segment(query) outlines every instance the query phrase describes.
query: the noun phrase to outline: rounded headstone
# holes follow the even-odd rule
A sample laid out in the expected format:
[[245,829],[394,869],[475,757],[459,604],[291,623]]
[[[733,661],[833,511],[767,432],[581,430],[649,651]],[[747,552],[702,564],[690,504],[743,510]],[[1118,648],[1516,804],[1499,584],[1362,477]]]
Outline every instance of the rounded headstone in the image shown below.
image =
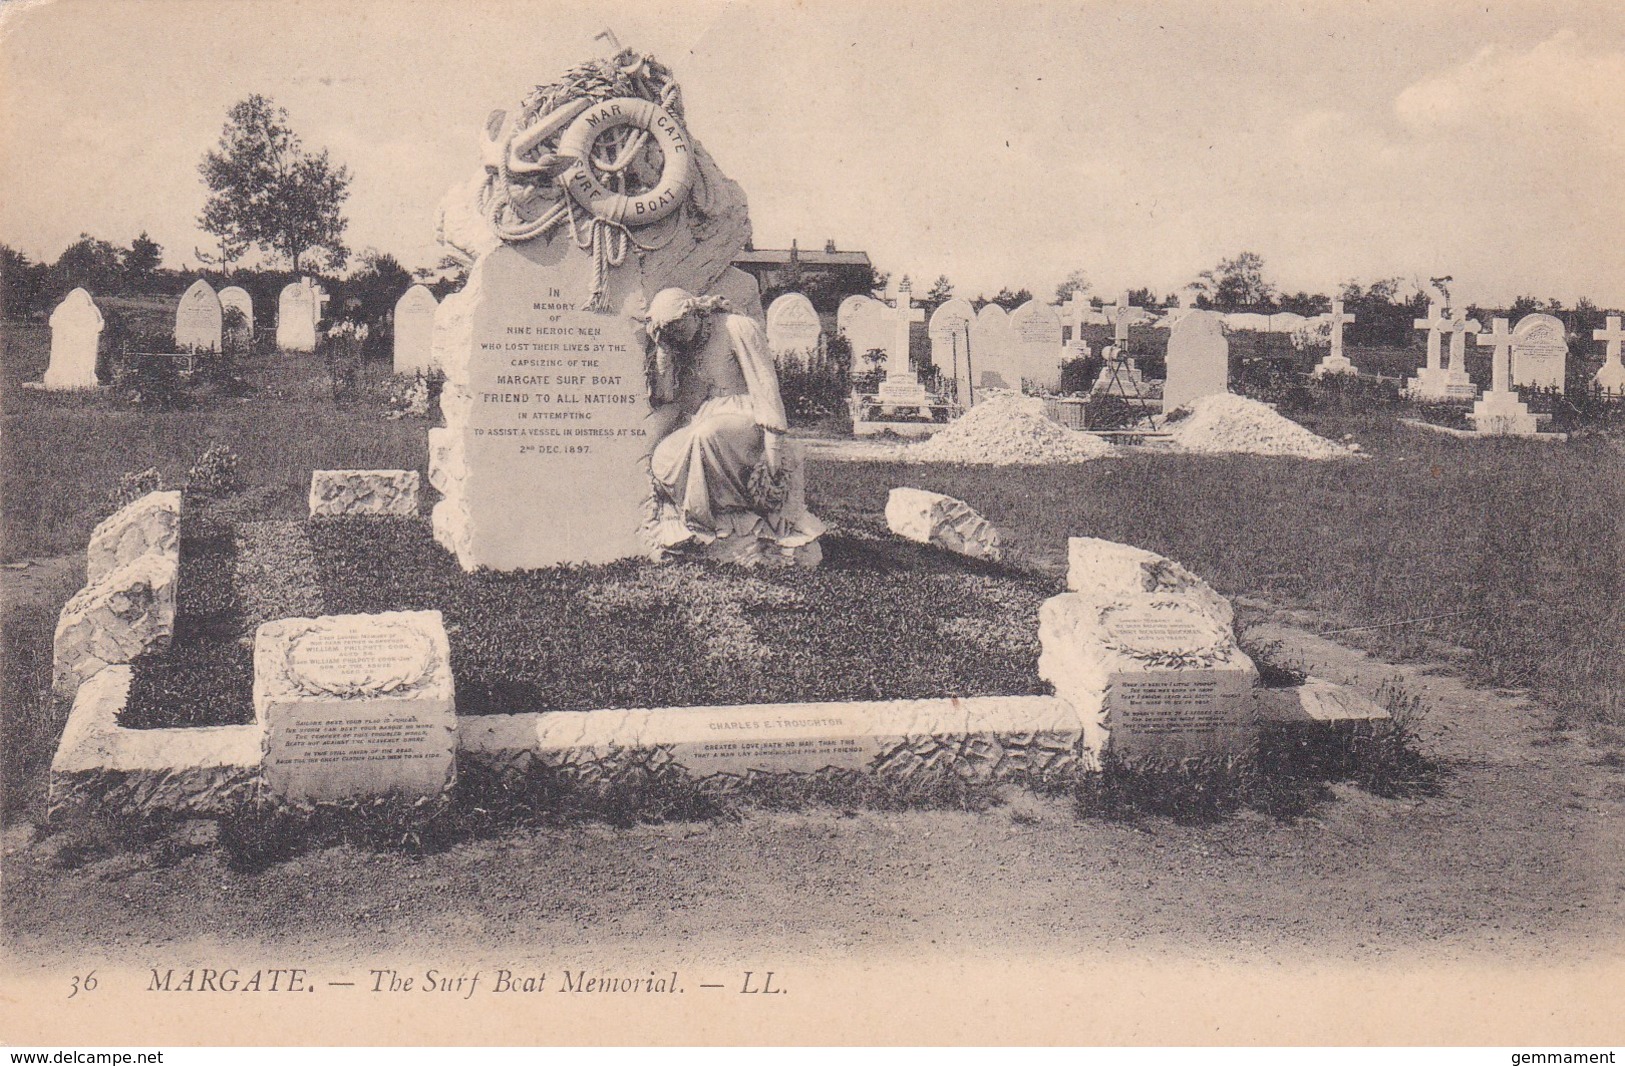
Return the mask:
[[770,349],[776,355],[798,352],[817,352],[822,334],[822,326],[816,311],[808,298],[800,293],[786,293],[774,300],[766,312],[766,333]]
[[206,280],[200,278],[191,285],[182,296],[176,312],[174,335],[177,348],[182,351],[221,351],[223,311],[221,302],[213,289]]

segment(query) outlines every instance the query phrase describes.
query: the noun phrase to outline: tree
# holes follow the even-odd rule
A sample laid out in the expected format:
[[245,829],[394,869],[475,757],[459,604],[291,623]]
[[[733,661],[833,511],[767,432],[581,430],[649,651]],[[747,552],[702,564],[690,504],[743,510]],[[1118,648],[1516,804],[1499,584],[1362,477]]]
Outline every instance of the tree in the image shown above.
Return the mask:
[[131,243],[130,248],[121,253],[121,265],[125,283],[131,291],[143,291],[149,286],[155,273],[161,264],[162,247],[143,230]]
[[44,310],[48,270],[45,265],[32,262],[25,254],[0,243],[0,309],[8,319],[23,320]]
[[1264,262],[1259,254],[1244,251],[1234,258],[1222,260],[1218,266],[1199,275],[1197,284],[1213,307],[1221,311],[1252,310],[1268,310],[1275,292],[1274,287],[1264,276]]
[[369,248],[360,254],[361,266],[342,283],[342,297],[360,300],[359,318],[373,326],[381,322],[393,309],[395,303],[413,282],[413,275],[392,255]]
[[1092,287],[1087,275],[1082,269],[1072,270],[1057,286],[1053,303],[1058,305],[1066,303],[1073,295],[1085,296],[1090,292]]
[[890,272],[884,272],[872,267],[870,283],[871,294],[876,298],[884,299],[884,294],[890,279]]
[[319,153],[307,152],[288,124],[287,112],[257,93],[231,107],[216,150],[207,152],[198,170],[210,192],[198,225],[220,241],[223,259],[251,245],[287,259],[296,274],[307,252],[322,251],[330,268],[342,268],[349,255],[342,238],[348,222],[339,211],[348,196],[350,175],[346,167],[332,165],[325,149]]
[[93,293],[107,294],[118,290],[122,279],[121,250],[109,242],[92,237],[87,233],[81,233],[78,239],[66,248],[50,270],[50,288],[53,296],[59,297],[78,287],[83,287]]
[[989,302],[997,304],[1007,311],[1012,311],[1034,298],[1029,290],[1024,288],[1013,292],[1007,287],[1003,287]]
[[946,275],[938,275],[924,299],[924,303],[933,310],[952,298],[954,286]]

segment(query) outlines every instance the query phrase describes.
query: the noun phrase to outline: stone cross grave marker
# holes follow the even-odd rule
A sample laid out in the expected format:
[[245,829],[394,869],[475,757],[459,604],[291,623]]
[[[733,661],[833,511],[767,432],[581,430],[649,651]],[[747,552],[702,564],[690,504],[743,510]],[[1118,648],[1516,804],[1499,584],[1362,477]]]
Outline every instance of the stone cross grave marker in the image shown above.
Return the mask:
[[1019,366],[1013,358],[1014,341],[1007,313],[999,304],[988,303],[978,313],[972,331],[971,356],[976,388],[1020,389]]
[[817,353],[822,335],[822,325],[818,315],[809,299],[801,293],[785,293],[774,300],[766,312],[766,333],[770,350],[777,356],[793,353]]
[[88,292],[82,287],[73,290],[54,310],[50,318],[51,336],[50,361],[42,382],[44,388],[50,390],[93,389],[98,386],[96,371],[99,338],[105,323],[102,315]]
[[1060,362],[1062,355],[1062,332],[1060,319],[1052,308],[1036,300],[1029,300],[1010,315],[1010,327],[1015,339],[1015,355],[1021,377],[1046,391],[1053,391],[1059,386]]
[[1166,360],[1167,369],[1163,395],[1163,411],[1169,412],[1200,397],[1228,391],[1228,342],[1224,335],[1222,318],[1213,312],[1193,310],[1183,316],[1171,331]]
[[1620,316],[1611,315],[1606,317],[1606,329],[1593,330],[1593,339],[1605,342],[1605,362],[1594,377],[1596,387],[1608,393],[1617,394],[1625,393],[1625,361],[1622,361],[1621,344],[1625,339],[1625,329],[1622,329]]
[[1487,335],[1480,332],[1475,338],[1475,343],[1493,345],[1491,390],[1476,402],[1471,416],[1478,432],[1484,435],[1504,435],[1531,436],[1537,433],[1536,420],[1511,386],[1510,353],[1515,337],[1508,329],[1508,319],[1494,318],[1492,332]]
[[176,313],[174,332],[176,346],[181,351],[220,351],[222,347],[223,308],[220,299],[206,280],[200,278],[189,287],[181,298]]
[[1447,372],[1447,386],[1456,394],[1464,386],[1469,396],[1477,394],[1468,377],[1465,364],[1467,335],[1481,333],[1481,324],[1467,317],[1464,311],[1456,310],[1445,330],[1450,334],[1450,360]]
[[1343,324],[1356,322],[1356,316],[1344,313],[1344,305],[1342,300],[1332,302],[1332,309],[1326,320],[1330,328],[1330,338],[1331,344],[1329,354],[1314,368],[1313,376],[1320,377],[1329,374],[1357,374],[1357,368],[1343,354]]
[[410,374],[427,371],[434,366],[432,347],[434,319],[439,305],[432,292],[425,286],[413,285],[399,298],[394,308],[393,331],[393,369],[396,374]]
[[1443,314],[1443,306],[1437,301],[1430,301],[1428,318],[1413,320],[1413,329],[1428,329],[1426,364],[1407,383],[1407,390],[1420,399],[1443,399],[1443,375],[1441,341],[1442,331],[1447,321]]
[[237,286],[230,286],[220,291],[219,298],[223,312],[227,309],[235,308],[243,315],[245,332],[251,337],[255,331],[252,296],[245,290]]
[[1090,353],[1090,346],[1082,339],[1082,328],[1085,323],[1085,317],[1092,309],[1092,301],[1075,290],[1061,308],[1065,325],[1068,331],[1065,342],[1072,353],[1073,359],[1087,357]]
[[925,321],[924,309],[913,304],[911,287],[906,278],[899,287],[894,308],[881,308],[892,319],[893,339],[887,356],[885,377],[880,386],[879,396],[883,405],[913,405],[928,404],[931,398],[913,370],[910,361],[910,340],[912,323]]
[[1514,328],[1511,355],[1511,379],[1513,384],[1556,389],[1561,393],[1565,388],[1568,351],[1566,328],[1560,319],[1548,314],[1538,313],[1524,316]]

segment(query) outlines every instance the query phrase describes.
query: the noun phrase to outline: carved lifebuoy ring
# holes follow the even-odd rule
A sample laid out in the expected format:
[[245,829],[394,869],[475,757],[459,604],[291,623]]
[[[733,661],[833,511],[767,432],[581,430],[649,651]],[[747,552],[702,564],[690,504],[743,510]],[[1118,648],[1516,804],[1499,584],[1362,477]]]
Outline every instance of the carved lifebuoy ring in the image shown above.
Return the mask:
[[[570,196],[595,218],[630,227],[638,227],[661,220],[679,209],[692,187],[694,176],[693,150],[683,127],[668,111],[652,101],[633,97],[604,100],[581,113],[561,136],[554,154],[578,161],[559,178]],[[651,190],[637,195],[616,193],[605,186],[595,175],[588,160],[596,138],[607,130],[626,125],[637,126],[658,141],[665,159],[660,182]]]

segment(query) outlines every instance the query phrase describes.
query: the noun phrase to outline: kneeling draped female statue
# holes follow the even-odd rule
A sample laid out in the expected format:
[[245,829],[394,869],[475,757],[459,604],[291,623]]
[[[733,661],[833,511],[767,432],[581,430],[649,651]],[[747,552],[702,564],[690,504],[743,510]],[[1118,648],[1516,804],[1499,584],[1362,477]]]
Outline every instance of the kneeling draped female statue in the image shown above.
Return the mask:
[[806,509],[799,448],[786,439],[787,425],[776,372],[761,328],[750,317],[734,313],[720,297],[699,298],[676,288],[660,291],[649,304],[649,329],[654,345],[649,384],[658,440],[649,458],[654,498],[653,538],[658,548],[670,549],[686,543],[711,544],[724,538],[742,538],[737,553],[772,552],[806,563],[816,562],[816,540],[825,526]]

